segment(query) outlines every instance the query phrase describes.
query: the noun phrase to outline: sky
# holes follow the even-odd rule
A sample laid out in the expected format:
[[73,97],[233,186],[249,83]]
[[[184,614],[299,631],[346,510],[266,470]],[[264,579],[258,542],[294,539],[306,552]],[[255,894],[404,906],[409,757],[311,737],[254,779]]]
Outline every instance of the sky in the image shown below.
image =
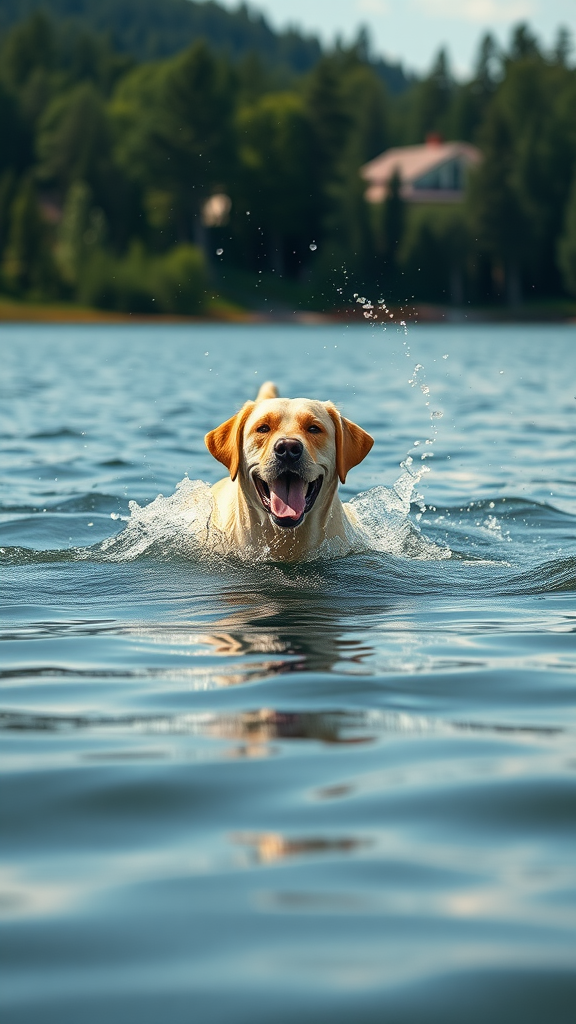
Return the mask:
[[[576,44],[576,0],[249,0],[249,6],[262,11],[274,27],[283,28],[291,24],[306,32],[317,35],[329,45],[339,32],[345,41],[351,41],[361,24],[368,26],[375,52],[390,59],[402,61],[406,68],[420,72],[427,70],[439,48],[444,44],[448,48],[454,72],[462,77],[468,74],[473,65],[479,40],[486,31],[490,31],[504,44],[509,40],[511,26],[526,20],[546,46],[552,46],[559,26],[564,25],[571,30]],[[237,8],[238,0],[221,0],[226,7]]]

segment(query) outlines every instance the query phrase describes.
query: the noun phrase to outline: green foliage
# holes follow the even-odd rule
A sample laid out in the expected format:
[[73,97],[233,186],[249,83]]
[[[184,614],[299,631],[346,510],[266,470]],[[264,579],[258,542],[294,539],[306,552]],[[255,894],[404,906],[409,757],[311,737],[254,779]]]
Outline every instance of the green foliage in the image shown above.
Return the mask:
[[[173,56],[200,39],[206,40],[212,49],[228,56],[235,61],[252,53],[258,55],[267,68],[277,76],[273,89],[285,87],[293,77],[309,72],[321,55],[321,47],[317,38],[304,35],[292,28],[277,33],[270,27],[265,18],[243,4],[233,11],[210,0],[199,2],[192,0],[72,0],[42,0],[42,6],[54,20],[73,19],[73,26],[85,32],[111,33],[120,52],[133,55],[140,62]],[[2,0],[0,11],[0,31],[7,29],[29,16],[38,6],[38,0]],[[402,92],[410,83],[401,66],[375,58],[374,65],[377,73],[395,94]]]
[[[489,35],[482,39],[472,79],[461,84],[453,78],[447,53],[439,53],[428,75],[402,92],[398,81],[389,91],[390,69],[372,56],[366,32],[352,46],[321,54],[318,44],[292,33],[274,34],[264,21],[242,9],[232,14],[212,4],[179,0],[46,0],[45,9],[75,15],[62,21],[34,12],[0,39],[0,261],[3,287],[21,296],[60,296],[126,311],[183,313],[202,309],[208,282],[221,290],[233,276],[252,281],[292,279],[287,286],[328,305],[348,298],[341,290],[344,277],[363,293],[441,301],[518,301],[522,294],[552,297],[573,286],[574,199],[568,200],[576,169],[576,78],[567,32],[560,32],[553,51],[546,54],[525,24],[515,29],[508,52],[502,52]],[[484,159],[470,179],[466,205],[417,206],[403,203],[399,181],[392,182],[384,205],[366,204],[359,167],[389,147],[423,142],[429,131],[477,143]],[[217,225],[206,216],[205,202],[216,193],[226,193],[232,206]],[[0,27],[15,22],[15,0],[3,0]],[[126,53],[162,58],[136,64]],[[18,0],[19,12],[31,11],[36,0]],[[97,34],[106,25],[115,29],[115,38]],[[198,38],[201,24],[210,43]]]
[[86,260],[82,268],[78,292],[78,298],[81,303],[102,308],[137,313],[166,313],[186,315],[201,313],[206,304],[207,284],[204,260],[201,252],[197,247],[184,244],[176,247],[161,256],[149,256],[141,242],[132,243],[125,257],[117,258],[103,248],[97,248]]
[[351,130],[348,147],[353,153],[354,159],[364,163],[380,154],[391,144],[390,119],[390,103],[384,85],[368,66],[359,62],[354,62],[349,65],[343,78],[343,84],[346,106],[349,113]]
[[17,96],[20,111],[28,125],[34,125],[52,94],[55,65],[55,52],[53,28],[51,23],[42,12],[36,12],[29,20],[16,26],[3,42],[0,52],[0,74],[5,85],[12,94]]
[[126,176],[147,189],[151,188],[169,193],[172,199],[172,214],[178,238],[183,241],[198,239],[201,233],[200,210],[203,201],[214,191],[228,185],[234,158],[232,131],[233,95],[231,72],[226,62],[212,54],[204,43],[200,42],[165,64],[145,66],[132,72],[117,90],[110,108],[116,141],[116,157]]
[[225,62],[215,57],[203,41],[195,44],[172,62],[165,78],[160,103],[161,115],[149,137],[160,179],[179,193],[188,193],[190,183],[197,193],[193,198],[192,208],[198,207],[202,193],[206,194],[226,174],[227,162],[231,156],[230,136],[231,132],[232,94],[229,71]]
[[310,226],[315,238],[322,238],[327,245],[326,255],[314,260],[317,274],[326,259],[328,264],[345,262],[354,273],[362,275],[371,255],[370,228],[370,212],[363,198],[364,188],[357,170],[365,161],[378,154],[389,142],[389,110],[387,96],[379,78],[362,58],[356,45],[349,51],[338,50],[320,62],[306,81],[304,95],[312,132],[313,173],[310,179],[311,190],[315,187],[314,204],[318,214]]
[[307,221],[311,223],[314,217],[314,195],[310,187],[315,175],[312,154],[312,129],[302,98],[291,93],[267,95],[255,103],[240,109],[237,120],[237,130],[239,141],[239,154],[242,167],[246,205],[257,217],[259,223],[270,224],[279,235],[291,234],[295,226]]
[[455,88],[446,51],[441,49],[428,77],[422,82],[415,86],[413,104],[411,131],[412,139],[416,142],[422,142],[428,132],[437,132],[446,136],[449,123],[449,116]]
[[564,229],[558,245],[558,260],[566,289],[572,294],[576,296],[576,174],[575,174],[565,217]]
[[470,250],[470,233],[465,211],[458,205],[430,205],[424,204],[411,206],[407,211],[406,230],[402,238],[398,253],[398,264],[403,274],[405,295],[415,295],[428,300],[454,301],[462,304],[466,279],[466,257]]
[[6,82],[14,89],[21,89],[27,84],[33,75],[39,71],[50,72],[55,66],[55,43],[52,23],[43,11],[36,11],[28,20],[16,25],[8,37],[2,51],[2,74]]
[[475,70],[471,81],[454,89],[444,126],[446,133],[446,137],[466,141],[475,142],[489,103],[498,88],[500,72],[500,54],[496,43],[491,35],[487,34],[482,39],[479,47]]
[[48,244],[46,227],[41,216],[35,187],[31,176],[27,175],[21,182],[11,205],[7,243],[2,266],[2,277],[8,291],[14,294],[33,298],[54,294],[57,278]]
[[309,77],[306,92],[306,103],[315,138],[314,156],[319,166],[320,172],[329,175],[333,173],[346,141],[351,121],[347,106],[341,66],[337,55],[333,57],[323,57],[318,63]]
[[4,251],[7,242],[10,219],[10,212],[17,181],[14,170],[10,168],[0,175],[0,254]]
[[102,245],[106,239],[107,229],[105,217],[102,210],[93,206],[93,195],[89,185],[82,181],[75,181],[71,185],[66,196],[62,217],[58,230],[54,254],[63,282],[72,287],[76,286],[81,278],[83,271],[95,248]]
[[12,168],[21,171],[32,161],[32,138],[21,112],[16,96],[7,89],[0,80],[0,138],[2,142],[0,148],[0,173],[7,168]]
[[484,156],[483,162],[473,178],[469,198],[471,214],[480,245],[494,258],[504,264],[509,280],[509,295],[518,288],[521,274],[525,283],[552,291],[559,288],[555,259],[555,249],[560,231],[576,158],[576,75],[555,62],[549,62],[536,52],[534,40],[523,28],[515,34],[513,51],[521,56],[507,61],[504,78],[489,106],[478,137]]
[[47,182],[56,184],[65,190],[73,180],[84,180],[97,187],[110,159],[110,145],[108,125],[102,100],[94,86],[89,82],[85,82],[56,97],[46,111],[39,126],[37,145],[39,161],[38,169],[40,178]]
[[406,226],[406,205],[401,196],[401,182],[398,175],[394,174],[390,183],[386,200],[381,204],[373,206],[372,228],[380,275],[387,294],[396,297],[401,293],[401,270],[399,258],[401,244],[405,238]]
[[163,256],[152,261],[152,279],[151,286],[160,307],[167,312],[179,314],[200,313],[206,305],[207,283],[204,259],[199,247],[183,244],[170,250]]

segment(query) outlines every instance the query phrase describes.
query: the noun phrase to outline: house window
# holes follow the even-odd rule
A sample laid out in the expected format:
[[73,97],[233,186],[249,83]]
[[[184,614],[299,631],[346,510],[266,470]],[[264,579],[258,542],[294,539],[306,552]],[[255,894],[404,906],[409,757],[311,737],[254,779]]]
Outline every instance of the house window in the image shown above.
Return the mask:
[[417,179],[413,183],[414,190],[436,190],[459,191],[463,190],[463,168],[461,160],[453,159],[442,164],[434,168]]

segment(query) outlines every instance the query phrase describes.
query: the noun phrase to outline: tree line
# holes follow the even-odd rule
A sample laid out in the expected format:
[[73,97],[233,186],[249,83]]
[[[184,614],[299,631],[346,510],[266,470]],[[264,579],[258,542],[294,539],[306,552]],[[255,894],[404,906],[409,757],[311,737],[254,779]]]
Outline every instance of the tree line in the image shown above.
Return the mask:
[[[279,70],[252,51],[236,57],[198,41],[170,57],[145,62],[116,47],[108,36],[36,12],[4,33],[0,50],[0,291],[25,300],[60,300],[136,312],[198,312],[218,292],[250,305],[269,294],[318,309],[344,305],[354,289],[384,295],[389,302],[419,301],[489,303],[558,299],[576,292],[576,71],[571,64],[569,34],[562,30],[552,52],[546,52],[525,24],[517,27],[505,52],[488,36],[482,39],[473,76],[466,83],[454,80],[445,52],[439,54],[429,74],[393,95],[370,55],[366,36],[322,54],[306,72]],[[464,204],[405,204],[396,181],[383,204],[366,204],[359,167],[390,146],[420,143],[431,131],[479,145],[484,158],[469,180]],[[215,195],[229,198],[212,209],[206,200]]]
[[[128,54],[139,61],[169,57],[201,38],[205,39],[211,48],[236,60],[250,53],[256,53],[269,69],[273,69],[276,86],[285,85],[293,74],[301,74],[310,71],[322,54],[321,42],[314,35],[304,34],[293,26],[277,32],[272,28],[263,14],[242,2],[234,11],[214,0],[2,0],[0,7],[0,35],[41,8],[57,21],[60,27],[69,34],[90,30],[106,35],[117,52]],[[369,61],[393,94],[403,92],[413,79],[401,66],[371,53]]]

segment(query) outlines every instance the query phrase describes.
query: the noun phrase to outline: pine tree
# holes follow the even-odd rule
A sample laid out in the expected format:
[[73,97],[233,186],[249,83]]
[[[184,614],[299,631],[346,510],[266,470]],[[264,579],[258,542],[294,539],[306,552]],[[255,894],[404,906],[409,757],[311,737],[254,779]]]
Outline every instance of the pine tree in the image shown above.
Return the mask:
[[49,183],[56,183],[64,192],[73,181],[85,181],[98,193],[110,161],[110,139],[108,123],[101,97],[92,83],[85,82],[55,99],[43,118],[38,135],[39,171],[41,179]]
[[201,240],[200,210],[204,201],[213,191],[224,188],[233,172],[234,162],[233,139],[231,119],[233,102],[231,77],[226,63],[212,54],[204,42],[198,42],[168,64],[157,108],[144,129],[142,158],[160,183],[174,194],[175,214],[181,240]]
[[427,134],[431,132],[446,134],[449,126],[449,115],[454,93],[454,84],[450,68],[448,56],[445,49],[441,49],[438,54],[427,78],[415,87],[411,134],[413,142],[419,143],[424,141]]
[[393,293],[395,298],[398,297],[399,279],[400,272],[399,261],[399,253],[405,231],[406,221],[406,214],[405,203],[401,195],[401,180],[399,174],[395,173],[389,183],[387,196],[382,207],[382,248],[384,281],[388,294]]
[[41,216],[34,183],[31,175],[27,175],[23,180],[12,203],[8,239],[2,269],[4,279],[10,291],[16,294],[38,298],[50,295],[56,289],[56,276],[46,236],[46,229]]
[[106,236],[106,222],[102,210],[94,206],[92,190],[85,182],[77,181],[72,183],[67,193],[62,216],[59,226],[55,254],[56,263],[63,279],[70,286],[77,286],[87,260],[94,251],[95,247],[102,245]]
[[564,229],[558,245],[558,261],[563,277],[564,285],[569,292],[576,296],[576,175],[575,173],[570,196],[565,215]]

